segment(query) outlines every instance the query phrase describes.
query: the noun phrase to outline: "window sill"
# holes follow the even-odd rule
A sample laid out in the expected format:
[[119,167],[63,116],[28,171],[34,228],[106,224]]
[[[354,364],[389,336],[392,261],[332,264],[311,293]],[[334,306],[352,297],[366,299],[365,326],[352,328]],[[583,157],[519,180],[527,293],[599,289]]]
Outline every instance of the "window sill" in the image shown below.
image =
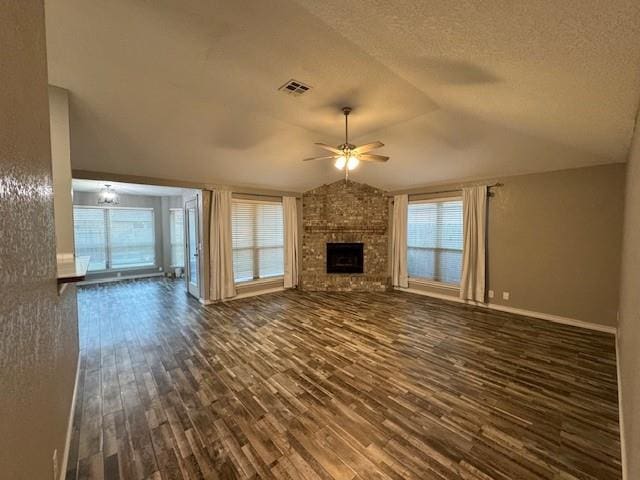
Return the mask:
[[124,272],[142,270],[158,269],[160,267],[157,265],[147,265],[143,266],[139,266],[123,267],[104,269],[96,270],[90,270],[86,273],[91,274],[100,274]]
[[408,280],[411,283],[421,286],[432,287],[454,291],[459,291],[460,289],[459,285],[446,283],[427,279],[413,277],[409,277]]
[[284,276],[280,275],[281,276],[276,276],[244,281],[239,282],[235,282],[235,286],[238,287],[252,286],[257,285],[275,283],[284,281]]

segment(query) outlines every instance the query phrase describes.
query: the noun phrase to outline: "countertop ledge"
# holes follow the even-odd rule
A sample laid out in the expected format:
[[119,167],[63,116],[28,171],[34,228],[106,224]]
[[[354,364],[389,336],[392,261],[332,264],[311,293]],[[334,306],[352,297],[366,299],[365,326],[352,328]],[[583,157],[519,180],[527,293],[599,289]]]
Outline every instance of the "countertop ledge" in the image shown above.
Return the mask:
[[71,259],[65,259],[57,261],[57,278],[58,284],[72,283],[81,281],[85,279],[89,264],[90,256],[78,256]]

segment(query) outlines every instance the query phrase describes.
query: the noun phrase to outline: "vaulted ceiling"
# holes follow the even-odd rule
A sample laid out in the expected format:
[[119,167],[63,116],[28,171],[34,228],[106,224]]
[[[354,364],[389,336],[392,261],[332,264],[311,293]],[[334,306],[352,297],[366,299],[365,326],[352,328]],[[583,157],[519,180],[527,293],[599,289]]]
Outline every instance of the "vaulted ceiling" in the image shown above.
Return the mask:
[[[328,162],[300,162],[305,157],[321,154],[312,142],[341,143],[344,134],[340,106],[352,105],[351,129],[356,143],[381,139],[387,146],[379,152],[392,157],[386,165],[363,165],[353,173],[354,179],[385,188],[399,188],[443,181],[533,172],[625,161],[640,97],[640,3],[635,0],[585,0],[477,1],[283,0],[139,0],[46,0],[49,83],[69,89],[73,168],[181,180],[302,190],[338,179],[341,174]],[[309,92],[297,98],[278,91],[278,87],[293,78],[313,86]]]

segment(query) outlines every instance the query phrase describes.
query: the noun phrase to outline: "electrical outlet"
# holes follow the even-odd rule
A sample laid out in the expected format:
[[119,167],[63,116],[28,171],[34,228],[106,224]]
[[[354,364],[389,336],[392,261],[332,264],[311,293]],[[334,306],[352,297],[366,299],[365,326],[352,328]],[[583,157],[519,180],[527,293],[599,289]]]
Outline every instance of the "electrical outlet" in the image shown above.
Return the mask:
[[58,469],[59,469],[58,462],[58,454],[57,449],[54,449],[52,458],[53,472],[53,479],[55,480],[59,480]]
[[489,290],[488,293],[488,298],[493,299],[494,297],[494,292],[493,290]]
[[509,300],[510,298],[510,292],[504,291],[502,294],[503,301],[504,300]]

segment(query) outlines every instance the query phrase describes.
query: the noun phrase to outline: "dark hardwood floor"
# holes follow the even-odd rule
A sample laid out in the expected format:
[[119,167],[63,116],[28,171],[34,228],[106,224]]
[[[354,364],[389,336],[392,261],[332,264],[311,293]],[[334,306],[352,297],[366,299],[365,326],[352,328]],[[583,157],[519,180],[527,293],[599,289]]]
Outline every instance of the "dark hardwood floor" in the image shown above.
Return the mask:
[[617,479],[621,478],[614,337],[548,322],[455,305],[410,294],[320,293],[283,292],[204,307],[186,295],[182,283],[165,280],[140,280],[80,288],[78,293],[81,341],[81,369],[67,479],[217,479],[250,478],[306,479]]

